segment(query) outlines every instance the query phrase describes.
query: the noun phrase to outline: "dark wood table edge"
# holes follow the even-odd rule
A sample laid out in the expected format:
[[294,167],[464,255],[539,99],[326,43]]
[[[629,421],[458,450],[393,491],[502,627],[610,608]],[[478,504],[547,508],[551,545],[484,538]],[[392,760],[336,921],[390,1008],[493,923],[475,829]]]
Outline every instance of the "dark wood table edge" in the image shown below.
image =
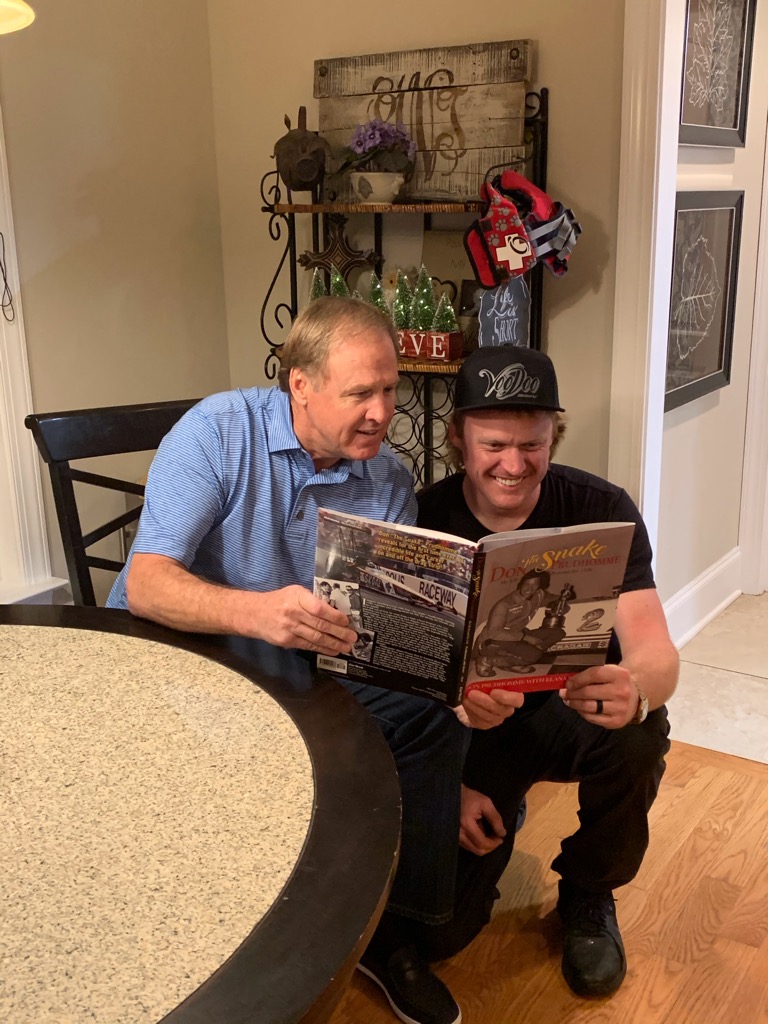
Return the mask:
[[227,639],[180,633],[120,611],[97,608],[21,604],[0,606],[0,623],[88,629],[137,637],[181,648],[224,665],[254,681],[288,713],[303,737],[313,764],[315,795],[312,818],[300,859],[272,907],[231,955],[201,986],[162,1019],[161,1024],[318,1024],[326,1020],[339,1000],[384,908],[395,870],[399,845],[400,797],[395,768],[389,749],[374,722],[348,692],[332,679],[319,675],[312,681],[312,694],[287,690],[278,676],[257,670],[240,655],[227,648]]

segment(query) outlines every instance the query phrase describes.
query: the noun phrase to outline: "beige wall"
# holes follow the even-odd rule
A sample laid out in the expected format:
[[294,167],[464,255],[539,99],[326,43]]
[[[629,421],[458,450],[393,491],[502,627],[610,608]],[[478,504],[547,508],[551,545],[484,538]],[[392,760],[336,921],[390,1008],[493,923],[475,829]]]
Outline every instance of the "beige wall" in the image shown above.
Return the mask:
[[[300,104],[308,106],[310,126],[317,124],[312,82],[314,59],[339,55],[519,37],[535,40],[535,85],[551,88],[549,193],[573,208],[585,228],[565,279],[546,278],[546,346],[556,362],[571,423],[561,458],[597,472],[606,472],[617,212],[623,5],[615,0],[554,0],[538,5],[517,3],[472,10],[453,0],[436,9],[392,0],[383,18],[336,1],[294,3],[285,16],[248,0],[101,0],[36,0],[37,22],[24,32],[0,38],[0,82],[34,402],[37,410],[133,402],[207,393],[230,386],[262,381],[266,351],[259,325],[262,301],[275,267],[279,247],[270,240],[258,188],[287,113],[294,121]],[[680,186],[748,189],[732,386],[666,416],[658,565],[662,596],[669,597],[737,545],[752,292],[747,277],[754,260],[760,167],[768,101],[768,72],[757,59],[754,66],[748,149],[741,151],[681,151]],[[766,12],[759,10],[755,54],[766,52]]]
[[[35,0],[37,20],[28,30],[0,38],[0,87],[34,407],[40,411],[190,397],[228,387],[229,383],[206,0],[101,0]],[[49,529],[57,574],[66,576],[58,551],[58,531],[49,506]],[[130,460],[127,472],[138,476],[147,459]]]
[[204,0],[131,1],[37,0],[37,20],[28,30],[0,39],[0,88],[34,401],[38,410],[191,396],[228,383],[228,373],[206,7]]
[[752,338],[757,250],[768,112],[768,67],[759,56],[768,52],[768,10],[758,4],[746,143],[744,149],[679,148],[678,190],[743,189],[745,194],[730,386],[665,414],[660,505],[660,525],[657,548],[659,591],[666,601],[738,547],[746,418],[751,346],[768,344],[768,339]]
[[231,369],[233,384],[261,382],[266,349],[259,328],[261,304],[275,268],[279,247],[268,238],[268,217],[261,212],[260,179],[274,165],[270,158],[275,141],[285,132],[283,117],[288,113],[295,126],[298,106],[307,105],[309,127],[317,127],[317,101],[312,97],[313,61],[324,57],[511,38],[532,38],[536,43],[535,82],[551,89],[551,113],[548,192],[574,209],[584,229],[566,278],[546,280],[548,350],[559,368],[564,403],[572,419],[562,458],[601,473],[607,467],[607,433],[611,359],[620,103],[622,56],[623,5],[612,0],[549,0],[544,4],[510,3],[469,10],[465,3],[448,0],[438,8],[391,0],[383,17],[338,1],[293,4],[285,18],[250,0],[211,0],[209,11]]

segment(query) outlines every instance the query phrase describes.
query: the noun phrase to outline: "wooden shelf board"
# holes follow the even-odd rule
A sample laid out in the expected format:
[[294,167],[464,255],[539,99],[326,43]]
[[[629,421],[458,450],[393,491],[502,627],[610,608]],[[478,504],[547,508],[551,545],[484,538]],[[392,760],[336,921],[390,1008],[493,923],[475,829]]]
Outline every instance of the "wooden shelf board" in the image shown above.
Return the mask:
[[401,358],[398,361],[398,368],[401,372],[422,374],[427,373],[446,375],[456,375],[461,367],[463,360],[458,360],[446,362],[440,361],[416,360]]
[[466,202],[434,202],[389,204],[337,203],[298,204],[288,203],[277,203],[273,207],[265,206],[263,211],[288,214],[293,213],[357,214],[383,213],[392,214],[423,214],[481,212],[485,205],[479,201],[468,201]]

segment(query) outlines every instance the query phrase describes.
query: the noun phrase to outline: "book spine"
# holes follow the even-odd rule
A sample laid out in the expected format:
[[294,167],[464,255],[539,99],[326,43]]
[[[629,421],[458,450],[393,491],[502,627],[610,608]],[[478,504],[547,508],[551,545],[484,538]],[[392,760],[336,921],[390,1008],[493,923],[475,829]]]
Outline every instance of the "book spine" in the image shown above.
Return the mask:
[[472,652],[472,642],[474,637],[486,555],[484,551],[477,551],[473,560],[470,594],[468,600],[464,632],[462,643],[462,653],[459,677],[459,688],[457,704],[463,699],[466,682],[470,667]]

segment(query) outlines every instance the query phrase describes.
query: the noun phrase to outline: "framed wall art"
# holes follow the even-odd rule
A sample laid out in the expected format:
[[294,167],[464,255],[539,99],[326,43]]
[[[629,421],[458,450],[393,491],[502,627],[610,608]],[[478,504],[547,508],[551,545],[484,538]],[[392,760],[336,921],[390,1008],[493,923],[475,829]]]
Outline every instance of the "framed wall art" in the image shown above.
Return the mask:
[[743,201],[743,191],[702,192],[678,192],[676,202],[675,226],[665,393],[665,411],[673,409],[729,384]]
[[742,147],[745,143],[747,108],[756,4],[757,0],[688,0],[679,139],[680,144],[711,146]]

